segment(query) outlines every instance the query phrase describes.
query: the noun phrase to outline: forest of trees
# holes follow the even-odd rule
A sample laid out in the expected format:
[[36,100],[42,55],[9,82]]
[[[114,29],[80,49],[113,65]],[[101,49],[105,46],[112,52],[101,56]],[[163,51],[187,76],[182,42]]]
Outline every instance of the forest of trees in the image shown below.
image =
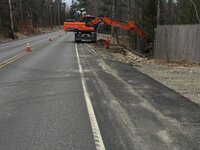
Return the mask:
[[[61,0],[11,0],[13,19],[14,27],[14,31],[16,32],[20,30],[28,30],[36,28],[39,26],[48,27],[52,26],[57,25],[60,23],[63,24],[63,23],[66,18],[66,5],[64,2],[63,4]],[[7,0],[0,0],[0,33],[5,35],[9,33],[11,29],[11,24],[9,8],[9,1]]]
[[77,11],[81,11],[83,7],[87,13],[88,14],[98,16],[98,15],[102,15],[113,18],[118,19],[126,20],[131,19],[133,19],[140,24],[146,28],[151,28],[151,26],[155,26],[157,23],[162,25],[163,24],[195,24],[200,23],[200,1],[198,0],[95,0],[97,1],[91,0],[74,0],[73,3],[71,7],[71,13],[75,13],[72,15],[75,15]]
[[[102,15],[112,18],[122,20],[133,20],[151,36],[154,37],[154,32],[158,24],[159,25],[185,24],[196,24],[200,23],[200,18],[199,20],[200,12],[200,0],[95,0],[97,1],[91,0],[74,0],[70,12],[70,17],[75,17],[79,16],[82,8],[88,14],[97,16]],[[122,35],[124,40],[127,36],[128,43],[127,47],[134,49],[142,49],[143,44],[141,39],[131,32],[117,30],[113,29],[112,34],[118,38]]]
[[[72,18],[81,19],[81,13],[84,12],[87,14],[96,16],[103,15],[114,19],[125,20],[133,20],[153,39],[154,35],[157,25],[189,24],[196,24],[200,23],[200,0],[72,0],[72,5],[67,12],[66,5],[62,0],[12,0],[12,8],[14,24],[14,28],[15,32],[31,26],[33,28],[40,26],[45,26],[47,27],[60,24],[63,24],[66,18]],[[111,28],[112,35],[116,37],[119,42],[121,37],[126,40],[127,46],[131,49],[145,49],[141,47],[144,46],[143,40],[141,39],[132,32],[120,30],[118,30]],[[10,24],[9,9],[8,0],[0,0],[0,33],[8,33],[11,29]]]

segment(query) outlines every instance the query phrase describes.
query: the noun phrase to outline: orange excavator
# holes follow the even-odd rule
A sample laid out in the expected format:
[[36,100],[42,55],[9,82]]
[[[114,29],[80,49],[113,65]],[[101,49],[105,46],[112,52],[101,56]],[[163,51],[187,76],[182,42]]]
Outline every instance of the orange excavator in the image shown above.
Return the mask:
[[139,36],[144,37],[146,36],[146,33],[138,26],[132,21],[125,21],[115,20],[102,16],[99,17],[95,19],[95,17],[93,16],[85,15],[87,16],[83,16],[83,22],[69,21],[64,22],[64,30],[65,32],[70,31],[74,31],[75,33],[75,42],[85,41],[89,41],[96,42],[97,40],[97,35],[96,31],[99,23],[102,21],[111,26],[122,29],[129,30],[134,30]]

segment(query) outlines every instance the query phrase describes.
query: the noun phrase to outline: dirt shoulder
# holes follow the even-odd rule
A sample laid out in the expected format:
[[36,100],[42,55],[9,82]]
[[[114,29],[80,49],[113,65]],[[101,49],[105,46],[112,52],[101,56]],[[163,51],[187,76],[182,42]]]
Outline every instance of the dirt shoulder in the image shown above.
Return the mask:
[[[58,27],[56,26],[52,29],[49,27],[44,28],[40,27],[33,29],[35,28],[26,29],[28,30],[23,29],[19,32],[15,32],[15,38],[17,39],[21,39],[37,35],[48,33],[53,31],[54,30],[58,29]],[[6,35],[2,33],[0,33],[0,43],[12,41],[12,38],[8,38],[8,37],[7,33]]]
[[132,64],[134,68],[146,74],[164,85],[174,90],[187,98],[195,103],[200,105],[200,65],[196,64],[180,63],[168,63],[160,61],[153,59],[148,60],[148,59],[141,57],[125,49],[117,44],[111,40],[112,44],[111,43],[110,49],[105,49],[104,44],[105,41],[100,37],[98,42],[94,44],[88,44],[89,47],[96,51],[99,55],[105,59],[120,61],[126,63]]

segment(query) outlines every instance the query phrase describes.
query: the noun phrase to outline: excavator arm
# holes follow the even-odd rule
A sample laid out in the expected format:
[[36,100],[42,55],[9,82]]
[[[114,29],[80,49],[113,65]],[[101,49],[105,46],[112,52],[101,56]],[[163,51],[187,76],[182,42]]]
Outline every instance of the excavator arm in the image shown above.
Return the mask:
[[[74,22],[68,21],[64,22],[64,31],[69,31],[71,30],[75,32],[75,41],[78,42],[84,40],[89,40],[95,42],[97,41],[97,37],[96,28],[97,28],[99,23],[102,21],[111,26],[122,29],[129,30],[134,30],[138,35],[142,37],[146,37],[146,33],[138,26],[132,21],[125,21],[115,20],[102,16],[99,17],[95,19],[95,18],[90,16],[86,16],[83,18],[83,22]],[[88,19],[89,21],[89,22],[87,21]]]
[[101,17],[103,16],[99,17],[92,21],[87,24],[87,26],[92,27],[100,22],[101,20],[107,24],[114,27],[123,29],[128,30],[134,30],[139,36],[144,37],[146,36],[146,33],[138,26],[132,21],[123,21],[115,20],[105,17]]

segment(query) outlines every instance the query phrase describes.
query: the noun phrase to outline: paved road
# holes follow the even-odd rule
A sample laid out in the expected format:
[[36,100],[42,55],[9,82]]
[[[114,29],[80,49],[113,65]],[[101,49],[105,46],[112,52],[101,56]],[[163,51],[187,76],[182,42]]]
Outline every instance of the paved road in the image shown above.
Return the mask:
[[18,52],[24,52],[27,43],[30,43],[32,48],[34,49],[38,49],[46,43],[48,43],[48,42],[50,38],[54,40],[55,39],[57,39],[62,32],[61,31],[59,32],[54,32],[37,36],[30,38],[18,40],[15,41],[2,44],[0,44],[0,62],[1,62],[10,58],[16,55],[20,53]]
[[[152,150],[191,149],[196,150],[200,149],[200,106],[193,103],[177,93],[138,71],[132,66],[125,64],[102,59],[85,45],[81,43],[75,46],[73,33],[64,34],[60,32],[56,32],[51,35],[55,37],[52,42],[48,41],[49,35],[45,35],[28,39],[32,46],[33,52],[21,56],[12,62],[4,64],[0,63],[0,149],[5,150],[23,150],[27,149],[34,150],[87,150],[100,149],[101,143],[98,143],[102,137],[106,150]],[[22,52],[24,48],[24,44],[28,40],[24,40],[0,45],[0,62],[4,62],[8,59]],[[91,108],[88,104],[88,98],[92,103],[98,124],[95,124],[95,118],[92,114]],[[97,130],[99,125],[100,133]],[[57,36],[61,33],[61,37]]]

